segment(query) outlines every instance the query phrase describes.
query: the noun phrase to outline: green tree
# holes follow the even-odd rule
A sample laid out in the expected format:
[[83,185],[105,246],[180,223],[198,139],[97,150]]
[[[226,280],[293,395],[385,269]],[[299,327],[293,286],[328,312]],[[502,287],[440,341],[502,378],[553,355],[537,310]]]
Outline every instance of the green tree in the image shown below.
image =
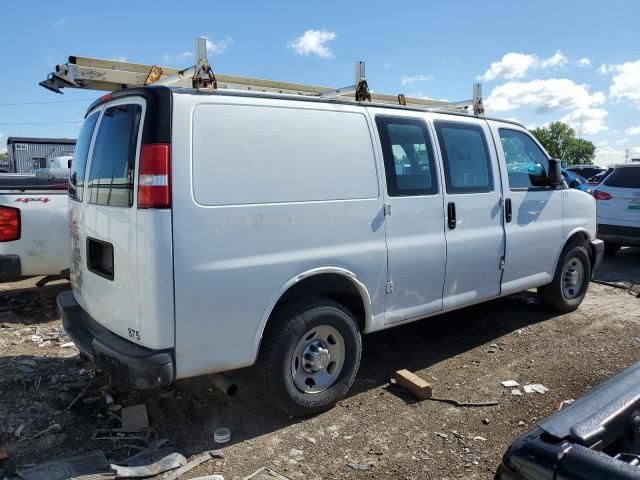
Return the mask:
[[551,156],[551,157],[566,161],[568,165],[585,164],[592,164],[595,157],[595,145],[591,142],[587,140],[577,138],[573,129],[565,123],[558,121],[552,123],[545,127],[539,127],[530,131],[540,142]]
[[6,162],[8,157],[6,152],[4,153],[0,153],[0,163],[2,163]]

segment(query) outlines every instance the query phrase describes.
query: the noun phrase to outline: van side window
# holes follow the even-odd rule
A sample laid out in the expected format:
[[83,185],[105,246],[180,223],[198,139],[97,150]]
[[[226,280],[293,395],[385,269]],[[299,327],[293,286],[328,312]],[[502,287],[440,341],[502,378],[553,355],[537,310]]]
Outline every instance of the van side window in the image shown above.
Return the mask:
[[432,147],[424,120],[382,116],[376,116],[376,123],[380,136],[385,166],[388,195],[393,196],[404,196],[436,194],[438,190],[436,171]]
[[136,149],[141,111],[141,106],[136,104],[115,106],[105,109],[98,130],[93,151],[88,182],[89,202],[100,205],[131,207],[133,203],[133,193]]
[[87,159],[91,141],[96,123],[100,112],[96,112],[85,119],[79,134],[77,141],[73,160],[70,164],[69,193],[69,197],[82,202],[84,188],[85,174]]
[[548,160],[545,154],[529,135],[523,132],[515,130],[500,128],[499,133],[504,153],[507,169],[509,183],[510,189],[525,189],[548,186],[547,171],[548,173]]
[[476,125],[442,121],[435,121],[434,123],[443,159],[447,193],[476,193],[489,192],[493,190],[493,179],[490,158],[486,139],[482,128]]

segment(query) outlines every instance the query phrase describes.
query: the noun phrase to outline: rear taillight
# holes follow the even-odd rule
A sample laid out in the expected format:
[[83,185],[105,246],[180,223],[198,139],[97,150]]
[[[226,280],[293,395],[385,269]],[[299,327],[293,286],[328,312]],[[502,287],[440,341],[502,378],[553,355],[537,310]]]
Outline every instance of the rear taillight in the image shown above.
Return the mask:
[[20,210],[16,208],[10,207],[0,206],[0,242],[14,241],[20,238]]
[[139,167],[138,196],[138,208],[171,208],[170,171],[170,144],[143,144],[141,148]]
[[610,200],[613,198],[612,195],[607,192],[599,190],[596,189],[593,193],[594,198],[597,200]]

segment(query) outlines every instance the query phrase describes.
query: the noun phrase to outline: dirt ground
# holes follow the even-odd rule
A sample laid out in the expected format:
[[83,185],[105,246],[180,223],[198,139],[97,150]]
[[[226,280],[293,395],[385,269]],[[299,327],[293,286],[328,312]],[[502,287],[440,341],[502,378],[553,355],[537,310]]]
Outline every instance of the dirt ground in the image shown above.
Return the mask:
[[[574,397],[640,359],[640,249],[624,249],[614,258],[606,259],[596,279],[632,288],[618,288],[592,282],[587,299],[576,312],[559,316],[543,308],[533,293],[528,292],[417,323],[364,337],[364,353],[358,377],[348,397],[327,413],[304,420],[290,418],[269,405],[251,368],[229,375],[241,388],[231,400],[215,389],[207,379],[186,380],[160,391],[120,394],[102,381],[60,334],[60,322],[55,306],[55,295],[70,287],[64,282],[34,289],[35,280],[0,285],[0,476],[11,476],[17,466],[71,456],[97,449],[116,461],[136,452],[123,441],[91,440],[94,429],[120,426],[118,407],[146,403],[152,428],[188,457],[216,447],[212,431],[223,426],[232,429],[232,441],[223,446],[224,459],[212,460],[189,472],[184,479],[218,472],[228,479],[240,479],[265,465],[292,479],[374,478],[415,479],[492,478],[507,445],[541,419],[556,411],[561,402]],[[463,401],[499,401],[496,407],[460,407],[432,401],[419,402],[388,383],[394,371],[405,368],[415,372],[433,384],[434,395]],[[522,384],[543,383],[550,391],[516,396],[499,382],[512,379]],[[86,393],[70,408],[66,408],[84,388]],[[363,471],[347,464],[364,464]]]

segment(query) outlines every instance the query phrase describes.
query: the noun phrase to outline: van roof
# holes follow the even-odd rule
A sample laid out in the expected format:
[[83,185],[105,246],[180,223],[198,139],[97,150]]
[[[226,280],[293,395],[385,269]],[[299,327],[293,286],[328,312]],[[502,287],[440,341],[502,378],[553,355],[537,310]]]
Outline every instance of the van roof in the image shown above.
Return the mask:
[[212,96],[213,95],[252,98],[263,98],[333,104],[368,106],[379,108],[383,108],[400,111],[413,111],[437,113],[454,116],[478,118],[512,124],[527,129],[524,125],[517,121],[485,116],[477,117],[464,113],[430,107],[406,106],[372,102],[359,102],[354,100],[318,97],[307,95],[299,95],[227,89],[196,89],[192,88],[159,86],[149,85],[151,86],[120,90],[103,96],[91,104],[87,110],[86,115],[99,105],[110,100],[131,96],[142,96],[148,99],[153,91],[166,90],[176,94]]

